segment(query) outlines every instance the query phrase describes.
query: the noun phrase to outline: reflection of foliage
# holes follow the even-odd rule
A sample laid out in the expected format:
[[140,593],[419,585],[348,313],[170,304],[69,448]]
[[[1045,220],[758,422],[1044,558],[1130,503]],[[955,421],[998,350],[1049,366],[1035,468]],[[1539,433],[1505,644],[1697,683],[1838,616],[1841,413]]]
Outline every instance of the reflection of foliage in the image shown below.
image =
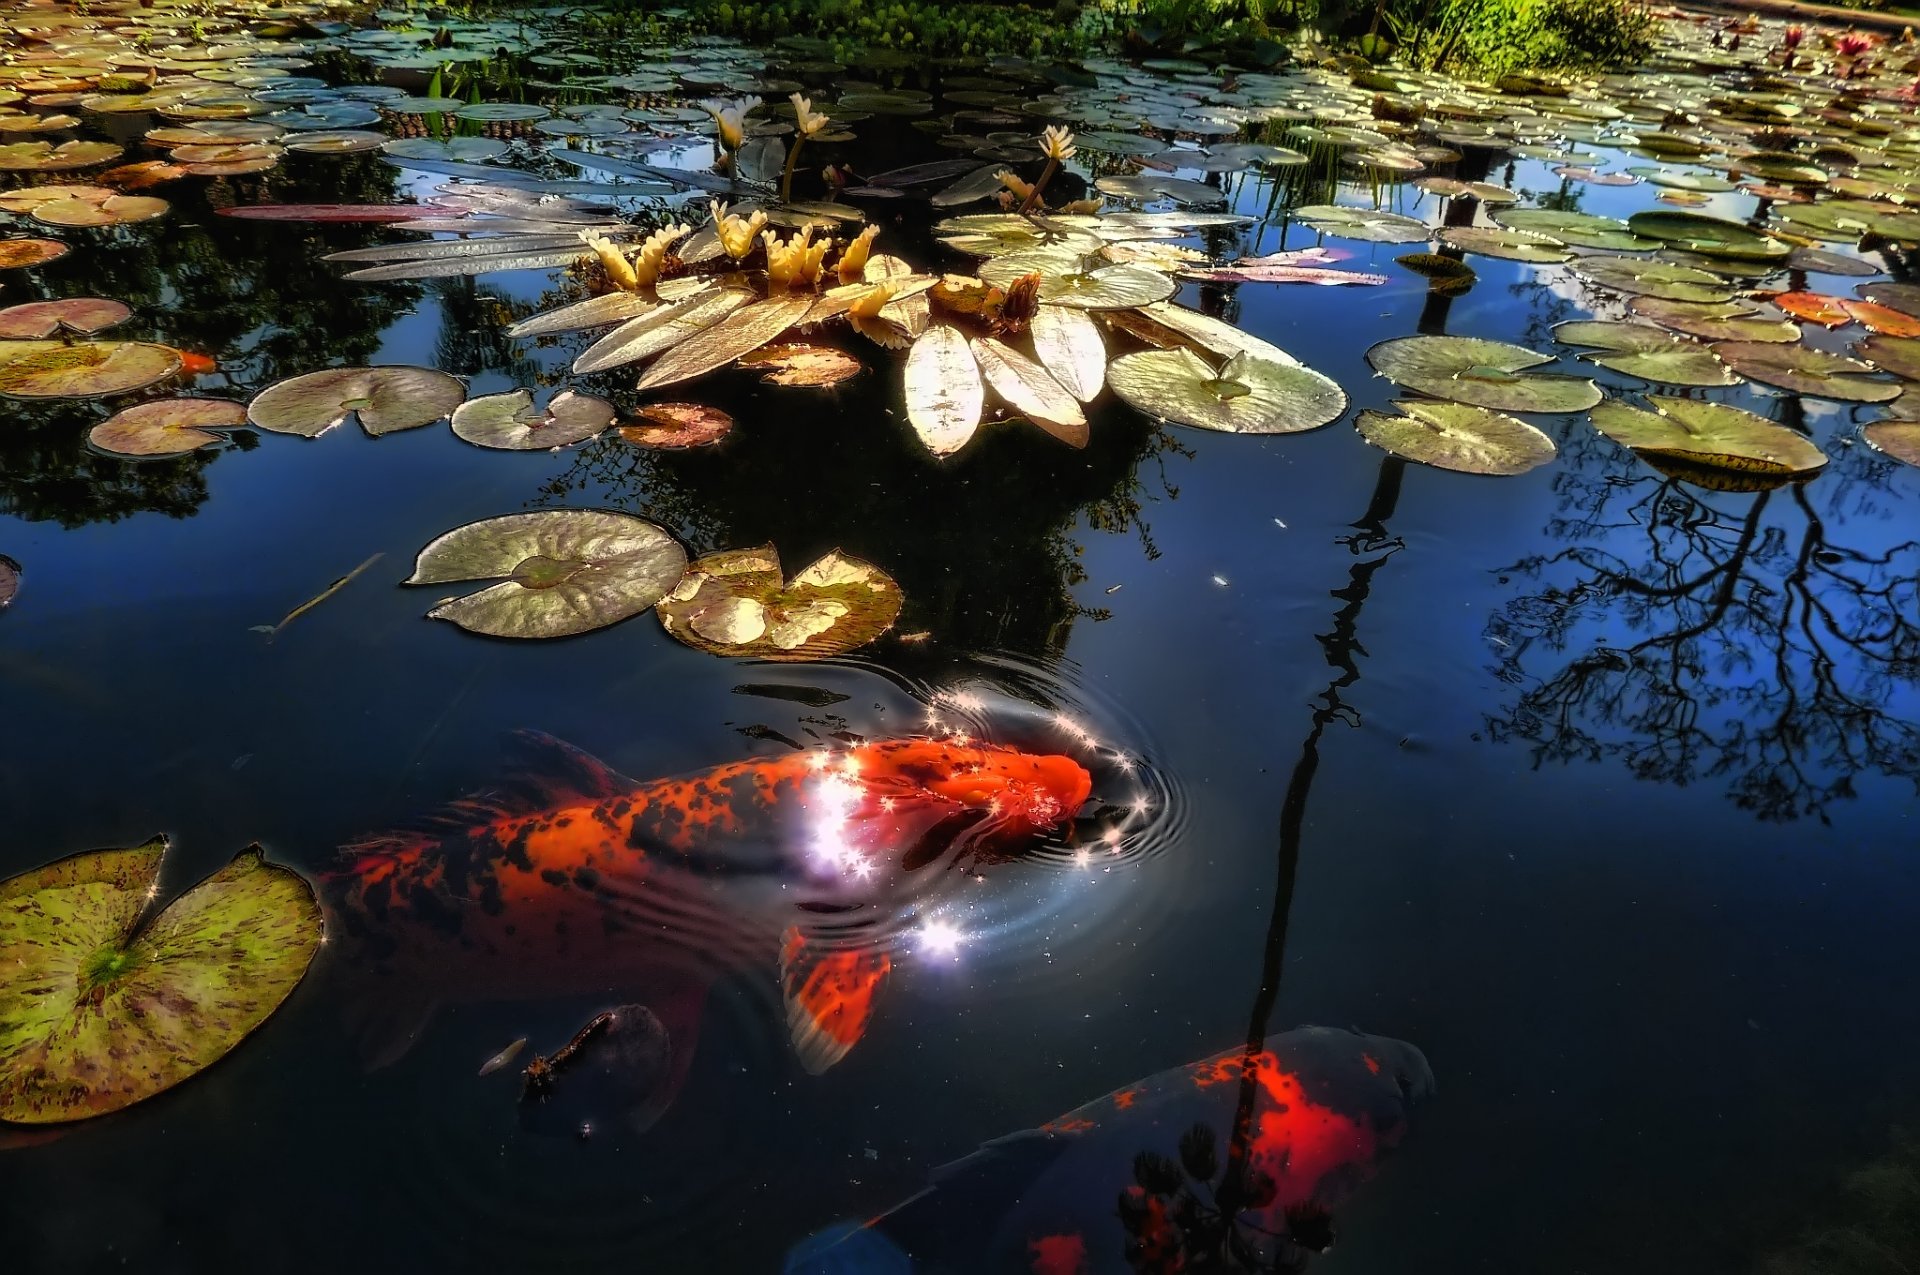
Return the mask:
[[1296,1272],[1304,1270],[1312,1254],[1329,1248],[1335,1235],[1327,1210],[1309,1201],[1284,1210],[1285,1228],[1278,1233],[1249,1216],[1272,1207],[1277,1193],[1276,1182],[1261,1170],[1222,1161],[1213,1129],[1197,1123],[1180,1138],[1178,1162],[1152,1152],[1141,1152],[1134,1161],[1135,1185],[1120,1194],[1117,1211],[1129,1237],[1126,1253],[1131,1268],[1145,1275],[1171,1275],[1175,1272]]
[[[1574,547],[1524,559],[1506,570],[1534,583],[1488,624],[1488,635],[1502,651],[1496,674],[1521,690],[1511,706],[1486,722],[1494,739],[1530,742],[1535,763],[1617,758],[1640,778],[1677,785],[1711,778],[1725,783],[1736,804],[1771,822],[1826,815],[1833,802],[1852,797],[1857,774],[1913,778],[1920,773],[1920,729],[1904,718],[1897,700],[1920,683],[1920,539],[1869,550],[1837,544],[1804,485],[1744,498],[1711,498],[1669,477],[1624,475],[1597,454],[1579,456],[1560,481],[1561,513],[1545,530]],[[1832,467],[1858,466],[1846,479],[1869,490],[1884,479],[1886,464],[1856,450]],[[1543,658],[1560,664],[1543,675],[1529,669]]]
[[1761,1275],[1879,1275],[1884,1272],[1904,1272],[1920,1268],[1920,1141],[1904,1131],[1894,1130],[1892,1150],[1846,1177],[1839,1198],[1823,1209],[1828,1218],[1821,1227],[1807,1231],[1790,1249],[1769,1255],[1760,1265]]

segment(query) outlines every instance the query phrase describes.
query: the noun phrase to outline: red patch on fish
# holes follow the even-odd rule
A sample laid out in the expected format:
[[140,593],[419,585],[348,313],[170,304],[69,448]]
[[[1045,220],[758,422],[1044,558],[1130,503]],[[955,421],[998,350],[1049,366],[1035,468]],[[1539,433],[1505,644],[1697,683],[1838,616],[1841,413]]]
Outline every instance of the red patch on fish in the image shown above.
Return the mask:
[[1040,1237],[1030,1242],[1029,1249],[1032,1254],[1031,1275],[1084,1275],[1087,1269],[1087,1251],[1085,1238],[1077,1233]]

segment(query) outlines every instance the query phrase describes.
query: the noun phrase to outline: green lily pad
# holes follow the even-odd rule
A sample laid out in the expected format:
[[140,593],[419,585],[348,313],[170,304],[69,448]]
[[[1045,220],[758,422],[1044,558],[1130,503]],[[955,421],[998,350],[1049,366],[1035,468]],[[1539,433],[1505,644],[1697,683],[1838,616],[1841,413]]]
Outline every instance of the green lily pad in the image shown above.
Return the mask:
[[1433,233],[1425,224],[1413,218],[1390,212],[1332,205],[1308,205],[1294,210],[1295,217],[1320,232],[1338,237],[1370,242],[1407,243],[1429,239]]
[[1643,238],[1659,240],[1682,250],[1702,255],[1754,261],[1780,261],[1791,254],[1791,246],[1763,235],[1746,226],[1720,218],[1682,211],[1650,210],[1633,214],[1627,221],[1632,233]]
[[776,550],[769,545],[751,549],[726,551],[705,556],[688,565],[684,579],[657,608],[665,630],[682,643],[716,655],[791,661],[824,659],[873,642],[892,626],[904,601],[898,585],[883,570],[863,560],[833,550],[786,581]]
[[1874,201],[1854,200],[1830,200],[1814,203],[1775,205],[1775,214],[1789,223],[1790,229],[1830,241],[1849,241],[1871,232],[1905,243],[1920,243],[1920,212]]
[[1572,254],[1562,242],[1546,235],[1525,230],[1468,226],[1464,227],[1445,227],[1436,232],[1441,243],[1458,250],[1501,259],[1540,264],[1558,263],[1567,260]]
[[1371,410],[1360,413],[1355,425],[1368,442],[1398,456],[1440,468],[1473,474],[1508,475],[1523,473],[1551,460],[1557,452],[1552,440],[1537,428],[1509,415],[1460,403],[1407,400],[1393,404],[1398,416]]
[[1704,271],[1661,261],[1615,256],[1593,256],[1574,259],[1567,267],[1581,277],[1628,295],[1641,295],[1701,303],[1724,302],[1732,299],[1733,293],[1721,277]]
[[1641,453],[1693,465],[1780,477],[1809,473],[1825,465],[1827,458],[1816,446],[1794,431],[1744,410],[1721,404],[1674,396],[1651,396],[1652,412],[1613,399],[1598,406],[1592,412],[1593,425],[1610,438]]
[[1641,296],[1633,298],[1629,307],[1633,313],[1649,319],[1663,327],[1708,341],[1728,340],[1791,343],[1799,341],[1802,335],[1799,326],[1783,318],[1766,318],[1758,306],[1744,301],[1733,301],[1701,304]]
[[1398,385],[1450,401],[1501,411],[1560,413],[1583,411],[1601,400],[1601,393],[1592,380],[1574,376],[1526,371],[1553,361],[1553,357],[1518,346],[1486,339],[1450,336],[1413,336],[1387,340],[1373,346],[1365,357],[1376,371]]
[[1581,355],[1585,360],[1639,379],[1687,386],[1714,387],[1736,385],[1741,380],[1715,356],[1711,347],[1671,334],[1653,326],[1626,322],[1570,321],[1555,326],[1555,338],[1565,344],[1592,347],[1602,353]]
[[151,385],[177,372],[181,365],[180,353],[169,346],[140,342],[78,342],[69,344],[56,340],[0,341],[0,396],[23,399],[100,397],[126,393]]
[[1856,352],[1882,370],[1909,381],[1920,380],[1920,338],[1902,337],[1879,334],[1868,337],[1856,346]]
[[266,863],[256,845],[149,918],[168,841],[158,837],[137,848],[79,853],[0,883],[0,1120],[30,1125],[72,1121],[117,1111],[177,1085],[221,1059],[271,1016],[304,976],[324,937],[321,911],[309,884],[291,869]]
[[1736,188],[1736,182],[1716,174],[1682,171],[1649,166],[1633,166],[1625,170],[1630,174],[1643,178],[1651,184],[1663,188],[1707,194],[1728,192]]
[[1650,251],[1659,245],[1634,235],[1624,222],[1591,214],[1543,209],[1520,209],[1498,208],[1489,211],[1489,216],[1496,224],[1511,229],[1544,234],[1568,245],[1612,252]]
[[1285,364],[1245,353],[1234,354],[1219,371],[1185,347],[1132,353],[1118,358],[1107,368],[1107,382],[1119,397],[1145,414],[1180,424],[1231,433],[1266,434],[1299,432],[1325,425],[1346,411],[1347,396],[1332,379],[1298,364]]
[[1009,213],[968,215],[946,219],[934,225],[934,233],[955,250],[983,257],[1056,249],[1078,253],[1096,252],[1103,242],[1100,236],[1089,231],[1063,224],[1059,219],[1032,219]]
[[668,532],[643,519],[615,512],[571,509],[509,515],[469,524],[442,535],[421,550],[409,585],[482,580],[499,581],[475,594],[443,601],[427,613],[473,632],[512,638],[554,638],[588,632],[629,618],[654,605],[679,583],[686,566],[685,552]]
[[185,398],[167,398],[147,401],[125,409],[90,429],[88,440],[96,448],[115,455],[137,457],[179,456],[223,440],[228,430],[247,424],[245,404],[224,400]]
[[544,408],[536,408],[530,390],[518,389],[468,400],[453,411],[451,425],[454,434],[481,447],[515,450],[542,450],[572,445],[594,437],[611,426],[617,414],[612,404],[603,399],[566,390],[554,395]]
[[1915,317],[1920,317],[1920,284],[1892,282],[1870,282],[1856,286],[1856,292],[1863,298]]
[[1109,176],[1098,179],[1095,186],[1102,193],[1119,198],[1148,201],[1166,197],[1184,204],[1211,205],[1227,203],[1227,194],[1223,189],[1187,179],[1149,172],[1128,176]]
[[290,378],[264,390],[248,407],[248,419],[261,429],[313,438],[356,415],[367,434],[374,436],[425,426],[450,415],[467,397],[460,380],[431,368],[399,365],[391,366],[333,368]]
[[1028,273],[1041,273],[1040,301],[1090,310],[1132,309],[1168,299],[1178,290],[1174,281],[1157,271],[1134,264],[1099,266],[1097,258],[1081,258],[1071,253],[1053,251],[999,256],[981,264],[978,277],[1003,289]]
[[1749,379],[1798,393],[1849,402],[1883,402],[1897,397],[1903,388],[1896,382],[1871,379],[1874,365],[1805,346],[1755,342],[1723,342],[1712,347],[1722,361]]

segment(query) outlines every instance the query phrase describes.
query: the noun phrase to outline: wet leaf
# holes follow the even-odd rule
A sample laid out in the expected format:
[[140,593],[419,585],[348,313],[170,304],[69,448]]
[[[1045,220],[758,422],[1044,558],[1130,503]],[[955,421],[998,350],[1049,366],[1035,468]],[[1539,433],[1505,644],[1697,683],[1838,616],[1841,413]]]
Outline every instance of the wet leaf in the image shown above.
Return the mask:
[[1147,267],[1129,264],[1100,266],[1097,258],[1083,260],[1070,253],[1053,252],[1018,254],[989,259],[980,266],[979,278],[1003,289],[1030,272],[1042,275],[1039,296],[1041,302],[1094,310],[1134,308],[1166,300],[1178,290],[1173,280]]
[[1629,307],[1631,311],[1664,327],[1709,341],[1733,340],[1789,343],[1801,340],[1801,332],[1797,325],[1782,318],[1766,318],[1759,307],[1744,301],[1734,301],[1702,304],[1642,296],[1633,298]]
[[412,366],[390,366],[333,368],[290,378],[264,390],[248,407],[248,419],[261,429],[312,438],[356,415],[368,435],[376,436],[426,426],[450,415],[466,398],[465,388],[458,379],[436,370]]
[[572,365],[575,373],[597,372],[635,362],[674,347],[753,300],[753,294],[736,288],[703,293],[653,309],[624,323],[581,354]]
[[905,366],[905,399],[909,421],[932,454],[941,458],[959,450],[975,435],[984,407],[984,387],[979,366],[964,334],[947,325],[934,325],[914,341]]
[[1650,251],[1658,246],[1657,242],[1643,239],[1632,233],[1625,222],[1590,214],[1543,209],[1498,208],[1489,210],[1489,217],[1497,224],[1506,228],[1544,234],[1568,245],[1612,252]]
[[837,385],[862,371],[860,361],[839,348],[801,343],[790,343],[764,347],[741,358],[740,365],[762,371],[762,380],[766,383],[792,387],[825,387]]
[[1622,293],[1701,303],[1725,302],[1732,299],[1733,294],[1722,277],[1704,271],[1661,261],[1613,256],[1576,257],[1568,266],[1576,274]]
[[1295,209],[1294,216],[1320,232],[1340,237],[1370,242],[1409,243],[1430,238],[1433,232],[1423,223],[1415,219],[1389,212],[1331,205],[1312,205]]
[[1499,411],[1562,413],[1583,411],[1599,401],[1602,394],[1591,380],[1569,375],[1531,372],[1526,370],[1553,362],[1553,357],[1514,345],[1485,339],[1449,336],[1415,336],[1387,340],[1372,347],[1365,356],[1372,367],[1395,384],[1440,398]]
[[1087,423],[1076,399],[1041,364],[993,337],[971,339],[968,346],[988,386],[1012,409],[1024,415],[1054,437],[1075,448],[1085,447],[1089,437]]
[[[1909,465],[1920,466],[1920,421],[1895,419],[1871,422],[1862,430],[1863,437],[1872,447]],[[0,578],[0,605],[4,605],[5,583]],[[4,575],[4,569],[0,567],[0,575]]]
[[0,341],[0,396],[25,399],[102,397],[131,392],[171,376],[181,368],[181,353],[165,345],[139,342],[80,342],[70,344],[55,340]]
[[1592,422],[1603,434],[1638,452],[1692,464],[1783,477],[1818,470],[1827,459],[1813,444],[1794,431],[1746,411],[1731,406],[1674,396],[1650,396],[1648,400],[1655,410],[1649,412],[1612,399],[1593,409]]
[[167,845],[163,837],[136,848],[77,854],[0,883],[0,1079],[0,1120],[43,1125],[115,1112],[177,1085],[218,1061],[269,1018],[303,978],[323,938],[323,919],[312,889],[297,872],[265,862],[256,845],[147,920]]
[[18,594],[22,576],[22,569],[19,563],[10,557],[0,553],[0,611],[10,605]]
[[1561,241],[1532,231],[1467,226],[1463,227],[1445,227],[1436,232],[1440,242],[1458,250],[1502,259],[1539,264],[1557,263],[1567,260],[1572,254]]
[[185,398],[151,400],[123,410],[92,428],[87,438],[99,450],[122,456],[151,457],[180,455],[223,440],[225,431],[247,424],[246,405],[224,400]]
[[123,147],[110,142],[73,140],[55,147],[44,141],[32,141],[0,145],[0,171],[67,171],[107,163],[123,154]]
[[686,565],[685,552],[673,537],[656,525],[630,515],[600,510],[562,509],[503,516],[459,527],[423,548],[408,585],[477,580],[500,581],[473,594],[444,601],[428,612],[430,618],[444,619],[473,632],[508,638],[550,638],[581,634],[625,620],[653,606],[679,582]]
[[1029,326],[1037,359],[1072,396],[1083,403],[1091,402],[1103,388],[1108,354],[1098,326],[1086,311],[1069,307],[1040,306]]
[[130,317],[132,311],[121,302],[97,298],[68,298],[59,300],[25,303],[0,310],[0,339],[42,339],[52,337],[63,330],[78,334],[91,334],[113,326]]
[[1547,435],[1513,416],[1460,403],[1407,400],[1393,404],[1397,416],[1371,410],[1360,413],[1355,426],[1369,442],[1396,455],[1436,467],[1474,474],[1509,475],[1526,472],[1552,459],[1557,451]]
[[1108,384],[1123,400],[1148,415],[1181,424],[1232,433],[1272,434],[1304,431],[1327,424],[1346,411],[1347,397],[1333,380],[1296,363],[1285,364],[1243,353],[1236,354],[1217,370],[1188,348],[1131,353],[1115,360],[1108,369]]
[[51,240],[31,238],[0,239],[0,269],[28,268],[63,257],[69,250],[66,244]]
[[1877,335],[1864,339],[1856,348],[1856,352],[1882,370],[1909,381],[1920,381],[1920,339],[1894,336]]
[[623,438],[634,445],[652,449],[685,449],[719,442],[733,429],[733,418],[719,409],[707,405],[679,402],[646,404],[636,414],[652,424],[624,426],[619,431]]
[[508,327],[505,334],[510,338],[561,333],[628,321],[661,308],[663,303],[642,294],[614,291],[531,316]]
[[1711,347],[1676,336],[1649,325],[1622,322],[1574,321],[1555,325],[1555,338],[1565,344],[1591,347],[1603,353],[1581,355],[1585,360],[1639,379],[1689,386],[1713,387],[1739,384],[1739,379],[1714,354]]
[[1800,320],[1831,328],[1857,322],[1875,332],[1901,337],[1920,337],[1920,319],[1887,306],[1868,301],[1803,291],[1776,294],[1769,298],[1773,304]]
[[518,389],[468,400],[452,411],[451,428],[458,437],[482,447],[512,450],[542,450],[568,446],[594,437],[612,425],[617,412],[607,400],[566,390],[554,395],[544,408],[536,408],[530,390]]
[[771,297],[742,306],[711,326],[700,329],[653,364],[639,380],[637,388],[644,391],[698,377],[726,365],[779,337],[807,314],[812,305],[812,296],[805,294]]
[[1768,237],[1744,225],[1713,216],[1683,211],[1650,210],[1633,214],[1627,220],[1632,233],[1643,238],[1659,240],[1679,249],[1707,256],[1766,261],[1782,260],[1791,254],[1791,246]]
[[771,546],[711,554],[690,564],[682,581],[658,607],[666,632],[689,646],[718,655],[779,660],[816,660],[844,653],[874,641],[893,625],[903,601],[898,585],[880,568],[834,550],[785,582],[776,550]]
[[1138,312],[1123,311],[1106,313],[1102,316],[1107,322],[1157,346],[1183,345],[1221,361],[1240,353],[1282,364],[1294,364],[1298,361],[1278,346],[1253,336],[1232,324],[1170,302],[1140,308]]
[[447,209],[440,207],[412,204],[254,204],[217,208],[220,215],[236,219],[328,223],[383,223],[447,217]]
[[[1899,395],[1901,387],[1896,383],[1872,379],[1873,365],[1800,345],[1748,342],[1723,342],[1712,347],[1718,356],[1737,372],[1753,380],[1803,394],[1849,402],[1884,402]],[[1868,340],[1889,340],[1895,338],[1872,338]]]

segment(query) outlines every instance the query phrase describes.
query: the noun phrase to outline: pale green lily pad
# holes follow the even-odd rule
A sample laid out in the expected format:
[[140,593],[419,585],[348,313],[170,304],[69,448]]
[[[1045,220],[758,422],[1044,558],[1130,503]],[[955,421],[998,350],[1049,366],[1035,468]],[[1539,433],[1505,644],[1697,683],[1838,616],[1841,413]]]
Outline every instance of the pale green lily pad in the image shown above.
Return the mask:
[[542,450],[572,445],[596,436],[611,426],[617,414],[612,404],[603,399],[566,390],[554,395],[544,408],[535,407],[532,392],[521,388],[468,400],[452,412],[451,427],[456,436],[481,447],[514,450]]
[[999,256],[981,264],[978,277],[1003,289],[1030,272],[1042,275],[1038,298],[1044,302],[1091,310],[1132,309],[1168,299],[1178,290],[1174,281],[1157,271],[1138,265],[1098,265],[1099,258],[1084,258],[1070,252],[1052,251]]
[[1705,256],[1754,261],[1778,261],[1790,256],[1791,245],[1770,238],[1746,226],[1725,219],[1683,211],[1650,210],[1633,214],[1627,221],[1632,233],[1643,238],[1659,240],[1676,248]]
[[672,536],[654,524],[627,514],[595,510],[545,510],[477,521],[444,534],[422,549],[408,585],[480,580],[500,581],[472,595],[446,600],[427,613],[477,633],[510,638],[551,638],[585,633],[629,618],[654,605],[679,583],[687,562],[684,550]]
[[1565,261],[1572,255],[1564,243],[1547,235],[1525,230],[1469,226],[1465,227],[1444,227],[1437,232],[1437,237],[1443,244],[1461,251],[1502,259],[1538,264],[1549,264]]
[[1061,224],[1057,219],[1035,219],[1007,213],[969,215],[946,219],[934,225],[934,233],[955,250],[984,257],[1049,250],[1089,253],[1097,251],[1103,242],[1099,236],[1086,230]]
[[1508,475],[1523,473],[1551,460],[1557,452],[1552,440],[1537,428],[1506,414],[1460,403],[1407,400],[1393,404],[1398,416],[1371,410],[1360,413],[1355,425],[1368,442],[1398,456],[1440,468],[1473,474]]
[[1856,352],[1884,371],[1910,381],[1920,381],[1920,338],[1905,337],[1877,334],[1865,339],[1856,346]]
[[1825,465],[1827,458],[1816,446],[1794,431],[1744,410],[1721,404],[1674,396],[1651,396],[1652,412],[1617,401],[1604,402],[1591,412],[1594,426],[1617,442],[1648,455],[1693,465],[1778,477],[1809,473]]
[[0,396],[23,399],[104,397],[126,393],[149,386],[177,372],[182,364],[179,352],[169,346],[144,342],[20,340],[0,342]]
[[1641,295],[1701,303],[1724,302],[1732,299],[1733,293],[1721,277],[1704,271],[1661,261],[1615,256],[1593,256],[1574,259],[1568,267],[1577,275],[1628,295]]
[[392,366],[332,368],[287,379],[263,391],[248,407],[248,418],[257,428],[312,438],[356,415],[367,434],[374,436],[425,426],[448,416],[466,399],[465,387],[458,379],[437,370],[414,366]]
[[1649,251],[1657,247],[1657,243],[1642,239],[1632,233],[1624,222],[1591,214],[1544,209],[1518,209],[1498,208],[1489,211],[1489,216],[1496,224],[1511,229],[1544,234],[1568,245],[1612,252]]
[[1675,336],[1654,326],[1624,322],[1572,321],[1555,325],[1555,339],[1569,345],[1591,347],[1602,352],[1580,356],[1598,365],[1645,380],[1688,386],[1717,387],[1739,384],[1740,378],[1724,365],[1707,345]]
[[324,937],[321,910],[307,881],[290,869],[266,863],[256,845],[149,918],[168,841],[158,837],[138,848],[84,852],[0,882],[0,1120],[32,1125],[71,1121],[115,1112],[181,1083],[221,1059],[270,1017],[303,978]]
[[1884,402],[1899,396],[1902,386],[1895,382],[1871,379],[1874,365],[1802,345],[1786,345],[1756,342],[1723,342],[1712,347],[1722,361],[1749,379],[1798,393],[1849,402]]
[[1601,393],[1593,381],[1582,377],[1526,371],[1553,361],[1553,357],[1518,346],[1486,339],[1450,336],[1414,336],[1387,340],[1373,346],[1365,356],[1375,370],[1398,385],[1450,401],[1501,411],[1560,413],[1583,411],[1600,401]]
[[1131,353],[1115,360],[1107,369],[1107,384],[1127,403],[1146,414],[1180,424],[1231,433],[1268,434],[1300,432],[1325,425],[1346,411],[1347,396],[1332,379],[1296,363],[1282,363],[1245,353],[1234,354],[1218,371],[1188,348],[1175,348]]
[[1735,301],[1701,304],[1641,296],[1633,298],[1629,307],[1633,313],[1649,319],[1663,327],[1708,341],[1754,341],[1774,343],[1791,343],[1799,341],[1802,335],[1798,325],[1783,318],[1766,318],[1758,306],[1744,301]]
[[1428,239],[1433,233],[1425,224],[1413,218],[1390,212],[1332,205],[1309,205],[1296,209],[1293,216],[1317,230],[1333,236],[1370,242],[1407,243]]
[[678,587],[657,608],[665,630],[682,643],[716,655],[793,661],[822,659],[848,652],[878,639],[893,625],[904,602],[901,590],[888,574],[872,564],[834,550],[786,581],[775,548],[768,546],[710,554],[691,563]]

